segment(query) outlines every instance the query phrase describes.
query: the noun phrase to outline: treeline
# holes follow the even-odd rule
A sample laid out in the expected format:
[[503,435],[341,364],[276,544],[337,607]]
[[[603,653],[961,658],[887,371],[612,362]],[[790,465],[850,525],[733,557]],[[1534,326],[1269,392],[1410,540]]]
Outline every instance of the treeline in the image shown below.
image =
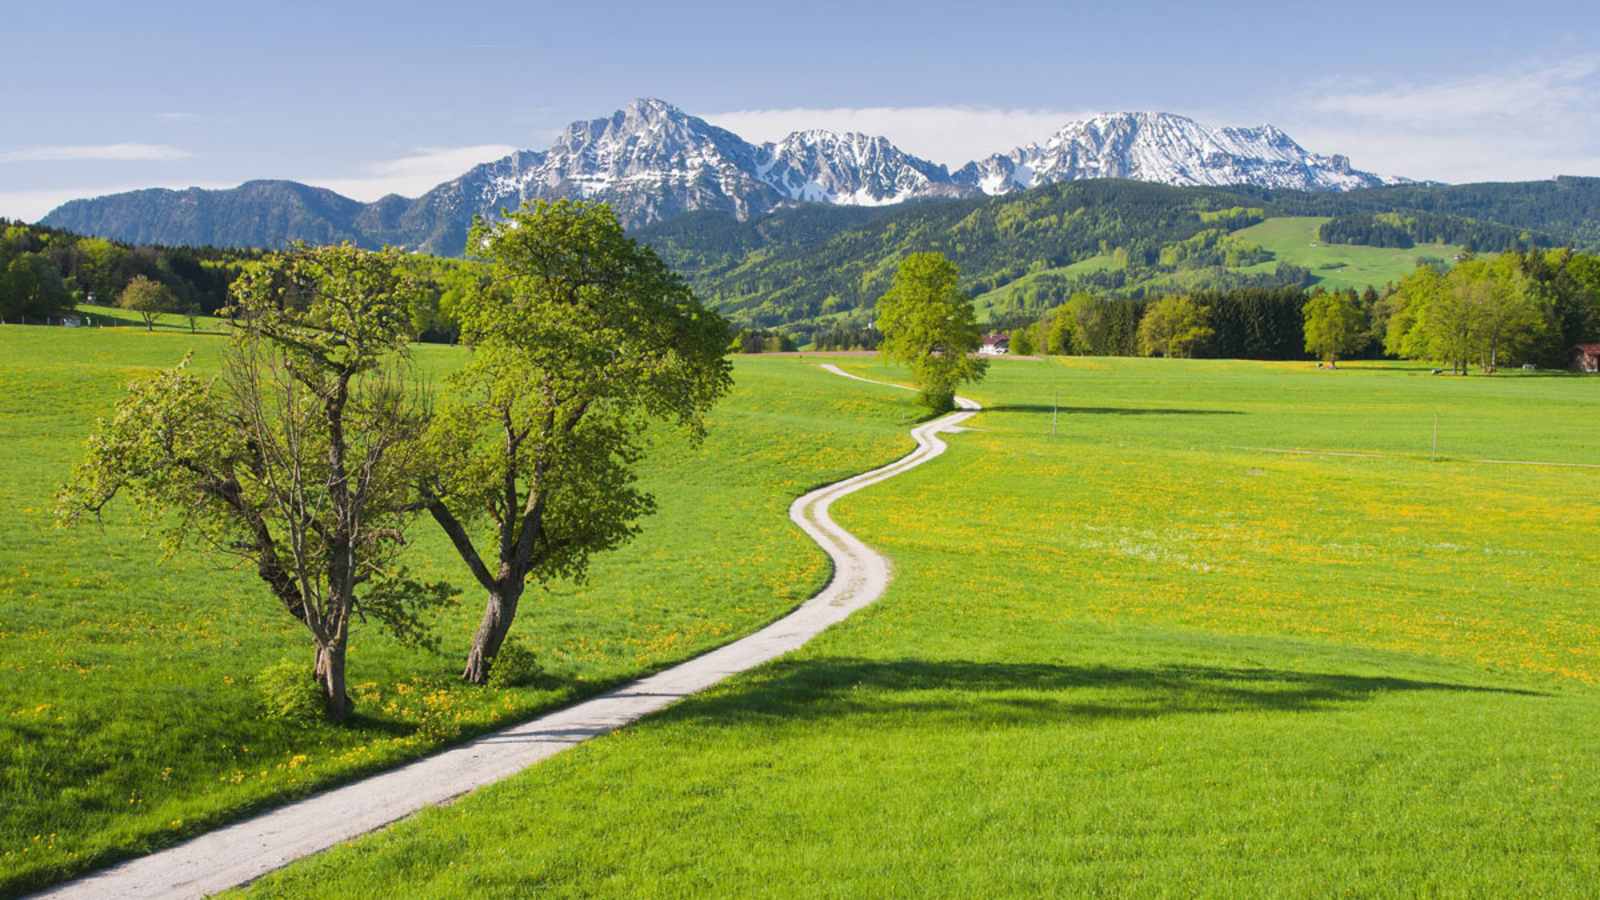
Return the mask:
[[[1305,359],[1302,312],[1309,298],[1325,293],[1320,289],[1310,292],[1298,286],[1208,291],[1159,297],[1126,299],[1079,293],[1037,320],[1013,328],[1012,351],[1068,355],[1141,356],[1140,331],[1150,312],[1175,297],[1182,297],[1186,305],[1198,311],[1198,326],[1205,330],[1181,347],[1182,355],[1199,357],[1281,360]],[[1374,307],[1380,298],[1370,289],[1365,300],[1356,299]]]
[[[45,323],[69,316],[79,304],[119,306],[143,318],[148,328],[165,315],[215,315],[230,304],[230,290],[236,279],[267,256],[269,251],[153,246],[132,246],[41,226],[0,220],[0,321]],[[487,276],[480,262],[408,254],[403,264],[418,288],[412,295],[411,326],[421,341],[451,343],[458,337],[455,308],[460,299],[478,288]]]
[[1423,266],[1401,281],[1384,303],[1384,349],[1393,356],[1432,361],[1464,375],[1474,364],[1487,373],[1506,365],[1530,363],[1549,368],[1569,366],[1574,345],[1600,340],[1600,257],[1563,250],[1543,250],[1467,259],[1447,272]]
[[1566,367],[1575,344],[1600,340],[1600,257],[1564,249],[1515,252],[1465,259],[1450,270],[1426,264],[1383,292],[1370,287],[1362,292],[1285,287],[1196,292],[1130,300],[1081,292],[1035,320],[1012,323],[1012,352],[1072,355],[1153,355],[1274,360],[1374,358],[1384,356],[1432,361],[1464,373],[1474,364],[1487,371],[1510,364],[1530,363],[1547,368]]
[[1553,246],[1554,242],[1548,235],[1466,218],[1427,213],[1365,213],[1335,217],[1319,228],[1319,238],[1327,243],[1406,249],[1422,244],[1442,243],[1459,245],[1476,252],[1489,251],[1497,252]]
[[870,213],[809,207],[783,210],[756,221],[707,228],[707,216],[682,217],[643,230],[637,235],[686,276],[708,302],[752,328],[793,328],[817,320],[842,320],[855,327],[870,324],[872,304],[886,291],[898,262],[913,252],[941,252],[961,267],[964,290],[976,294],[1008,284],[1030,274],[1062,267],[1104,253],[1127,261],[1129,268],[1143,271],[1160,265],[1163,249],[1207,231],[1220,232],[1183,256],[1224,258],[1230,248],[1218,246],[1223,232],[1261,220],[1262,209],[1240,205],[1238,196],[1219,189],[1181,189],[1141,182],[1094,180],[1045,186],[1015,196],[910,204]]
[[749,354],[781,352],[789,352],[798,349],[790,336],[774,331],[760,330],[741,330],[734,335],[729,347],[729,352]]
[[1499,224],[1552,237],[1556,243],[1591,250],[1600,249],[1600,178],[1562,176],[1544,181],[1450,185],[1411,184],[1344,192],[1294,192],[1235,187],[1234,192],[1269,206],[1275,215],[1332,216],[1400,212],[1407,215],[1434,214]]
[[140,277],[161,285],[171,294],[174,310],[211,314],[227,304],[229,287],[247,262],[261,258],[261,252],[208,248],[132,246],[24,223],[0,220],[0,317],[8,321],[51,318],[69,313],[82,302],[113,306],[128,286]]
[[[1389,244],[1445,240],[1487,253],[1552,245],[1600,246],[1600,179],[1561,178],[1554,181],[1491,185],[1410,185],[1345,192],[1311,193],[1243,187],[1189,188],[1116,180],[1071,181],[1000,197],[921,202],[873,209],[803,205],[744,222],[716,212],[671,219],[637,232],[713,304],[748,328],[781,328],[800,339],[837,320],[865,327],[898,262],[914,251],[940,251],[961,267],[963,290],[973,297],[989,294],[1002,315],[1035,317],[1079,292],[1137,298],[1202,291],[1305,286],[1311,277],[1297,267],[1267,268],[1267,251],[1236,241],[1237,229],[1276,216],[1325,216],[1343,220],[1324,238]],[[1390,214],[1405,222],[1379,229],[1377,216]],[[1230,264],[1254,263],[1268,271],[1242,272]]]

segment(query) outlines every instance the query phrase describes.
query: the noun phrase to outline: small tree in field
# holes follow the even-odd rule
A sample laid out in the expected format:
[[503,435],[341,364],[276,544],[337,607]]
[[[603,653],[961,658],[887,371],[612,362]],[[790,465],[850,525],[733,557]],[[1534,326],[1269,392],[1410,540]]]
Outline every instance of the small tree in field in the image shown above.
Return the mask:
[[[638,532],[637,520],[653,510],[653,497],[637,488],[634,468],[647,448],[645,428],[654,419],[684,426],[696,441],[704,432],[704,414],[730,386],[729,330],[652,251],[627,237],[609,207],[599,204],[543,201],[525,206],[496,225],[477,222],[469,235],[469,252],[488,261],[488,276],[454,304],[463,341],[473,348],[466,366],[454,377],[428,437],[433,463],[420,485],[424,503],[486,593],[485,608],[462,674],[467,681],[484,684],[509,632],[529,580],[583,579],[591,555],[620,545]],[[483,553],[471,530],[487,524]]]
[[161,283],[140,275],[129,282],[120,295],[117,304],[120,308],[138,313],[148,330],[153,330],[153,326],[159,319],[161,314],[171,311],[176,307],[176,299],[169,288]]
[[927,252],[908,255],[897,269],[891,288],[877,303],[877,325],[885,337],[879,349],[885,358],[909,366],[920,389],[922,401],[936,413],[953,408],[955,389],[962,383],[980,381],[987,372],[987,362],[973,356],[980,346],[981,336],[971,301],[958,287],[959,271],[956,265],[941,253]]
[[1141,353],[1146,356],[1161,356],[1169,358],[1186,358],[1191,355],[1196,345],[1211,337],[1214,331],[1208,326],[1208,311],[1186,296],[1169,296],[1154,303],[1146,312],[1138,327],[1138,342]]
[[448,588],[412,581],[396,560],[409,517],[427,410],[405,357],[410,290],[398,252],[371,253],[343,245],[269,257],[233,285],[235,336],[218,378],[200,378],[183,365],[133,383],[111,419],[100,421],[88,443],[88,456],[60,496],[60,516],[69,524],[124,494],[165,529],[172,551],[196,543],[248,561],[284,610],[308,629],[316,652],[306,675],[317,680],[332,720],[346,717],[345,663],[352,616],[359,612],[390,626],[403,638],[422,639],[420,609],[448,600]]
[[1354,295],[1335,292],[1315,293],[1304,306],[1304,335],[1305,349],[1330,365],[1335,365],[1339,358],[1360,348],[1368,339],[1366,318]]

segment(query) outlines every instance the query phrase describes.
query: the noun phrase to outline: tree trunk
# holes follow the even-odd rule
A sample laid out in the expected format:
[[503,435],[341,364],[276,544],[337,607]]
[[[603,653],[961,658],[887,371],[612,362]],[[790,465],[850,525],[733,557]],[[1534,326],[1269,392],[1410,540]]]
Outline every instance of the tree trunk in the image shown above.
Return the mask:
[[513,622],[521,592],[520,588],[501,587],[488,593],[484,614],[475,635],[462,677],[468,682],[480,685],[486,683],[495,656],[499,651]]
[[345,668],[346,644],[342,638],[328,644],[317,644],[315,675],[322,688],[327,705],[327,713],[330,720],[337,722],[343,721],[352,710],[346,691]]

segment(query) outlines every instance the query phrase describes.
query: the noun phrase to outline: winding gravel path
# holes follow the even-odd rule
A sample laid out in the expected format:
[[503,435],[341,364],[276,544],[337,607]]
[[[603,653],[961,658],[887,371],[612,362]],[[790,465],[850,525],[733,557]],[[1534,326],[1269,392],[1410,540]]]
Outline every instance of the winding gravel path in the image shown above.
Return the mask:
[[[981,407],[968,399],[956,398],[960,410],[912,429],[917,449],[893,463],[807,493],[792,503],[789,516],[833,558],[834,574],[827,586],[789,615],[744,638],[606,694],[502,730],[385,773],[322,793],[55,888],[42,896],[80,898],[200,897],[245,883],[292,862],[518,772],[580,742],[611,732],[696,692],[802,646],[818,633],[882,596],[890,578],[889,560],[832,521],[828,509],[835,500],[925,463],[947,449],[939,433],[954,430]],[[828,364],[823,369],[848,378],[873,383]]]

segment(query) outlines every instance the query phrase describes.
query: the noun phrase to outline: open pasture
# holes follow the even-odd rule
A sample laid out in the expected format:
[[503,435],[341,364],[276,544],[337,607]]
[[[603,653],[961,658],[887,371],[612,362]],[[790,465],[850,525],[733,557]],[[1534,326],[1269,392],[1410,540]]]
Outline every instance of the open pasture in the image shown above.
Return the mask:
[[[356,890],[426,896],[789,894],[827,885],[833,895],[1591,895],[1600,878],[1600,758],[1592,741],[1600,714],[1600,590],[1593,586],[1600,515],[1592,500],[1600,422],[1595,381],[1568,377],[1437,378],[1396,365],[1321,371],[1305,364],[1070,358],[1000,361],[971,395],[989,407],[937,462],[840,502],[835,518],[892,558],[896,576],[885,598],[791,656],[459,802],[291,867],[251,888],[259,896],[321,896]],[[862,375],[904,379],[904,374],[857,357],[838,364]],[[1433,415],[1439,414],[1439,459],[1431,459]]]
[[[48,883],[97,864],[159,846],[268,805],[423,754],[434,747],[558,705],[730,640],[784,613],[827,580],[827,557],[787,521],[786,509],[795,494],[896,457],[911,446],[905,432],[916,416],[896,398],[789,361],[740,359],[735,390],[715,411],[706,443],[695,449],[675,433],[663,433],[643,473],[660,504],[636,542],[597,561],[589,584],[530,591],[514,632],[538,655],[547,673],[541,684],[512,690],[473,689],[455,680],[483,599],[435,526],[424,519],[413,530],[413,566],[427,575],[449,577],[464,590],[459,604],[436,623],[443,649],[437,654],[401,647],[374,626],[357,628],[350,674],[359,717],[351,727],[298,727],[262,719],[252,678],[282,657],[310,660],[309,638],[268,599],[251,571],[219,571],[215,559],[184,556],[163,561],[127,506],[113,507],[102,525],[61,532],[52,526],[52,494],[74,466],[93,421],[112,407],[127,380],[194,354],[198,370],[214,367],[225,340],[183,329],[0,327],[0,502],[9,517],[0,534],[0,887],[0,896]],[[416,358],[431,378],[442,379],[465,351],[422,345]]]

